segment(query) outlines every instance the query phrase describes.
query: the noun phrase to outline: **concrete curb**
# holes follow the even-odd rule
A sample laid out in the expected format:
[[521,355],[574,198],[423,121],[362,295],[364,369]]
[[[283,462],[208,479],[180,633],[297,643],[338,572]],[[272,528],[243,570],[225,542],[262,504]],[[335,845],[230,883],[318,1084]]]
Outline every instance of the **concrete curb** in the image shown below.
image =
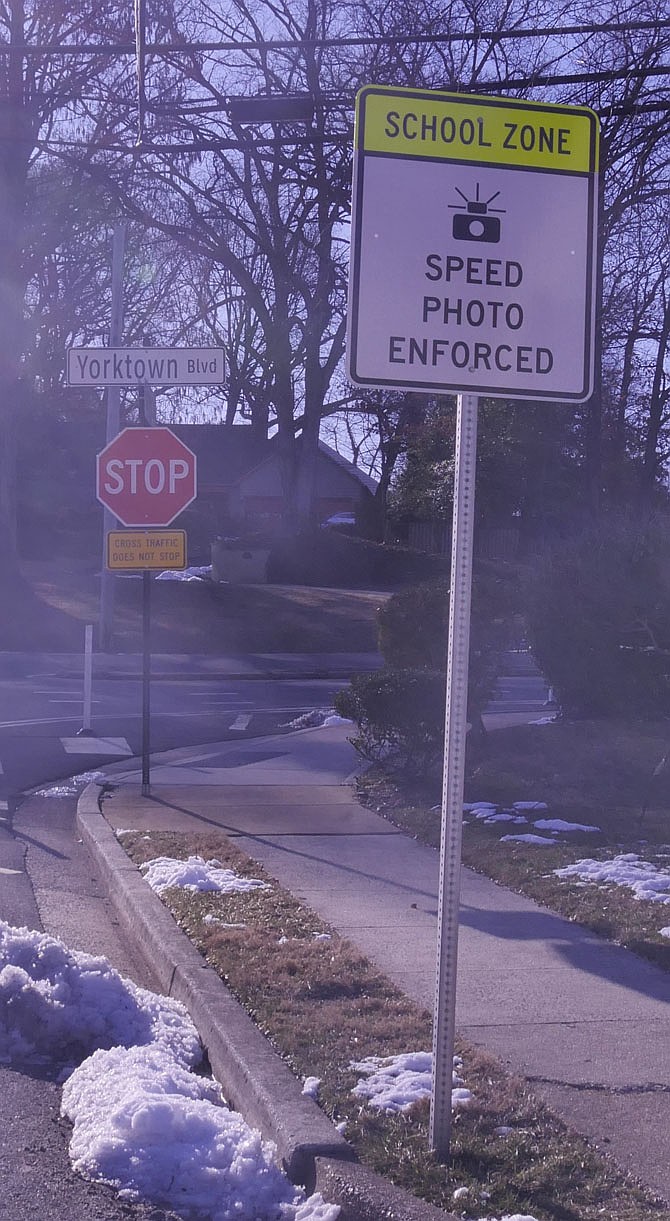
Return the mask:
[[127,856],[100,810],[100,786],[92,783],[81,793],[77,808],[77,824],[84,843],[100,873],[127,940],[146,965],[165,994],[181,1001],[187,1007],[209,1057],[214,1075],[221,1084],[228,1101],[267,1139],[274,1141],[287,1176],[310,1192],[321,1189],[330,1201],[342,1207],[341,1221],[457,1221],[453,1215],[427,1204],[357,1163],[355,1152],[313,1100],[302,1094],[300,1084],[214,971],[206,963]]

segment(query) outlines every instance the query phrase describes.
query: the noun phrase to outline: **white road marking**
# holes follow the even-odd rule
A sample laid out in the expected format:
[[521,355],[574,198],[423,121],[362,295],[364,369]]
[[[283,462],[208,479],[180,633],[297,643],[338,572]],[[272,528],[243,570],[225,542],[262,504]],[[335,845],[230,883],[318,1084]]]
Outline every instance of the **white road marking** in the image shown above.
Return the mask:
[[0,875],[19,875],[24,871],[5,867],[0,867]]
[[70,754],[102,754],[107,755],[130,756],[134,753],[125,738],[108,737],[104,738],[81,736],[61,737],[60,741],[65,751]]
[[[75,698],[56,697],[49,700],[49,703],[56,705],[66,704],[67,705],[82,705],[82,701],[81,697]],[[100,704],[102,701],[94,699],[90,702],[93,704]]]
[[253,716],[246,714],[239,714],[228,728],[232,731],[242,731],[247,728]]

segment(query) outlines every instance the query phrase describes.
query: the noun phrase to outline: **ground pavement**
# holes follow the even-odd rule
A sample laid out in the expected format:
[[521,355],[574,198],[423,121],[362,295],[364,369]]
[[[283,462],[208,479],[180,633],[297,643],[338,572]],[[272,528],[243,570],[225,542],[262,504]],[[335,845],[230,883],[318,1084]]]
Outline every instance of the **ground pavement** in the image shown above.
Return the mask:
[[[564,1120],[670,1201],[670,976],[650,964],[465,868],[462,882],[457,1014],[458,1029],[468,1040],[495,1053],[507,1066],[529,1078],[536,1090]],[[102,805],[111,827],[197,831],[221,829],[284,885],[365,952],[407,995],[432,1008],[434,987],[438,878],[438,853],[408,837],[354,799],[350,782],[359,765],[342,724],[262,739],[168,752],[153,761],[150,797],[141,797],[140,774],[126,763],[108,769],[116,790]]]

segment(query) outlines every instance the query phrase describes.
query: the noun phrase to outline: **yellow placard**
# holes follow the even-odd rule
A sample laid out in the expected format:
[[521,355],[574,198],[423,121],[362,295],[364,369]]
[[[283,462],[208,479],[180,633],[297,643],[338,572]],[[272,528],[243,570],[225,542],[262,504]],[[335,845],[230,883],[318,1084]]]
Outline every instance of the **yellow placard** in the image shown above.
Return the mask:
[[186,532],[182,530],[156,530],[133,531],[129,530],[107,532],[107,568],[114,571],[130,571],[174,569],[184,569],[186,565]]
[[516,167],[573,173],[592,173],[597,169],[599,128],[597,115],[590,108],[519,102],[507,99],[368,85],[359,92],[357,99],[355,145],[361,152]]

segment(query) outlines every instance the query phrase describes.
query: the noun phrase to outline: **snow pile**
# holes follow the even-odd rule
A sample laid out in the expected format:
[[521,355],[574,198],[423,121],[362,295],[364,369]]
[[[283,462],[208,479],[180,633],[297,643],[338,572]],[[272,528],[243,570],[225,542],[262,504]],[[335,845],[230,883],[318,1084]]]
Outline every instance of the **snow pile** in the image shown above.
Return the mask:
[[183,1005],[140,988],[114,971],[106,959],[70,950],[54,937],[0,923],[0,1060],[54,1066],[71,1072],[63,1090],[62,1111],[74,1124],[69,1152],[75,1169],[88,1179],[110,1183],[126,1200],[148,1199],[171,1210],[208,1221],[336,1221],[340,1207],[326,1204],[319,1194],[306,1200],[273,1163],[275,1148],[222,1103],[219,1085],[189,1071],[202,1058],[198,1034]]
[[[432,1091],[432,1052],[414,1052],[386,1057],[373,1056],[350,1064],[351,1070],[365,1074],[354,1087],[353,1094],[368,1099],[368,1105],[386,1112],[405,1111],[421,1099],[429,1097]],[[462,1068],[461,1057],[454,1056],[454,1070],[452,1074],[452,1109],[469,1104],[474,1096],[464,1086],[464,1081],[456,1072]]]
[[586,883],[616,885],[630,889],[636,899],[670,904],[670,872],[658,869],[655,865],[640,858],[636,853],[619,854],[610,860],[606,861],[584,858],[574,863],[555,870],[556,876],[563,878],[577,877]]
[[353,723],[350,719],[341,717],[334,709],[324,710],[314,709],[305,713],[286,723],[282,724],[281,728],[300,729],[318,727],[326,727],[336,725]]
[[106,780],[105,774],[100,771],[88,771],[68,778],[53,785],[32,791],[34,796],[43,797],[62,797],[75,796],[90,783],[98,781],[102,782]]
[[223,1221],[244,1218],[296,1218],[296,1192],[272,1160],[273,1149],[235,1113],[222,1105],[214,1084],[190,1072],[155,1046],[97,1051],[72,1075],[63,1090],[62,1112],[75,1124],[70,1149],[74,1169],[88,1179],[103,1180],[116,1187],[122,1198],[137,1201],[147,1198],[160,1206]]
[[213,891],[225,893],[244,892],[260,889],[270,889],[269,884],[257,879],[240,876],[233,870],[224,868],[217,859],[206,861],[201,857],[196,855],[183,860],[166,857],[159,857],[140,865],[140,869],[149,885],[158,894],[171,887],[179,887],[193,892],[200,891]]
[[160,997],[121,977],[104,958],[69,950],[63,943],[42,933],[12,927],[0,921],[0,1061],[39,1064],[56,1069],[71,1066],[99,1048],[158,1043],[185,1064],[195,1064],[200,1058],[199,1037],[184,1007],[174,1000]]
[[181,570],[164,570],[156,575],[156,580],[195,581],[200,581],[206,579],[211,578],[212,568],[211,564],[206,566],[192,567]]

